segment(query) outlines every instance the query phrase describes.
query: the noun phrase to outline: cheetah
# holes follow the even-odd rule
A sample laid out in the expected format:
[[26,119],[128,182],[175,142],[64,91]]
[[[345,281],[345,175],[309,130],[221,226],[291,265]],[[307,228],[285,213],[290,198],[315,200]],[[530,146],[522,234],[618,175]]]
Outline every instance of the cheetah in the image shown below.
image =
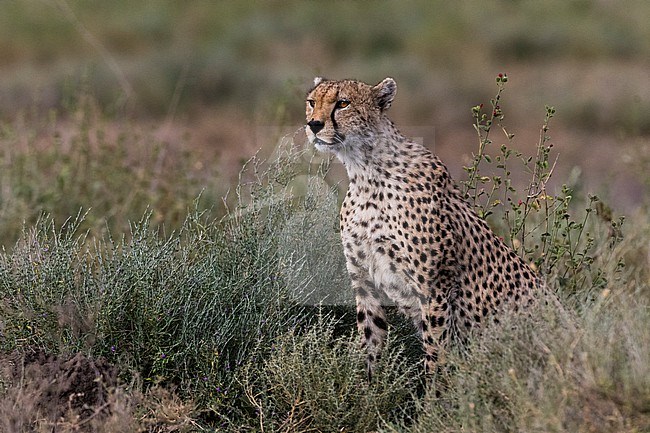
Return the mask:
[[396,82],[390,77],[373,86],[356,80],[328,80],[317,76],[306,98],[306,135],[317,150],[332,153],[344,164],[349,178],[349,187],[340,211],[340,232],[347,266],[356,300],[356,318],[362,345],[367,352],[367,372],[370,380],[387,332],[387,324],[384,306],[392,304],[413,321],[423,345],[425,371],[429,373],[444,362],[444,352],[450,341],[487,321],[507,305],[521,306],[532,303],[541,283],[533,270],[489,228],[486,222],[477,215],[454,183],[445,165],[425,147],[403,136],[386,114],[396,94]]

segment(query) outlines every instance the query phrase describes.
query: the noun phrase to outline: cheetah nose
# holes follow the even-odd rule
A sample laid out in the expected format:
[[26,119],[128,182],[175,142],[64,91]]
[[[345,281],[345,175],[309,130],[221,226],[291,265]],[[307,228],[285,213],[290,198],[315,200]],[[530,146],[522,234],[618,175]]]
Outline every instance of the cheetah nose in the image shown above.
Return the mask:
[[325,124],[321,121],[312,119],[312,120],[307,123],[307,124],[310,128],[314,134],[316,134],[321,130],[323,129],[324,125]]

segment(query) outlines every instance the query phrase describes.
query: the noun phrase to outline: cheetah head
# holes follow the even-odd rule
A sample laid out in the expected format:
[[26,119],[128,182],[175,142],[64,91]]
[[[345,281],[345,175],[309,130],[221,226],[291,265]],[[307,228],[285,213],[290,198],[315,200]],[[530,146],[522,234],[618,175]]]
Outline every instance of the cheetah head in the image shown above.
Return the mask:
[[338,81],[328,80],[317,76],[314,80],[314,86],[309,92],[306,99],[306,133],[311,143],[320,151],[327,151],[337,153],[340,157],[343,152],[350,152],[363,145],[369,146],[386,121],[384,113],[390,106],[396,93],[396,82],[391,78],[387,78],[374,86],[356,80],[344,80]]

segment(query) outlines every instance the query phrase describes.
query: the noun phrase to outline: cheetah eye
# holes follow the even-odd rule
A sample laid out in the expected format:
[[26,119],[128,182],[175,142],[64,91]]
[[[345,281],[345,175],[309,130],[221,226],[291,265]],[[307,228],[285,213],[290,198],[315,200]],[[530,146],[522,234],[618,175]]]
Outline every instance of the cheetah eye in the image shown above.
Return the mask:
[[345,108],[350,105],[350,101],[343,99],[336,102],[336,108],[339,109]]
[[307,102],[311,108],[314,108],[315,104],[315,101],[310,99],[311,100],[307,100]]

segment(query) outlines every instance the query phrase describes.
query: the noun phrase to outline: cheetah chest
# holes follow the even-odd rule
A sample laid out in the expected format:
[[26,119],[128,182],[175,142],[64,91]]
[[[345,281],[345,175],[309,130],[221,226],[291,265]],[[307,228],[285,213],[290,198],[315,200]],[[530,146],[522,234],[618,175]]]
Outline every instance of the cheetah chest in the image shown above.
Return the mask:
[[391,251],[394,235],[391,231],[390,222],[390,212],[385,203],[374,201],[357,201],[346,198],[342,210],[342,238],[348,269],[352,278],[368,278],[374,287],[382,294],[386,304],[394,304],[400,307],[410,309],[418,301],[411,295],[414,291],[413,284],[409,282],[408,278],[398,265],[399,252]]

